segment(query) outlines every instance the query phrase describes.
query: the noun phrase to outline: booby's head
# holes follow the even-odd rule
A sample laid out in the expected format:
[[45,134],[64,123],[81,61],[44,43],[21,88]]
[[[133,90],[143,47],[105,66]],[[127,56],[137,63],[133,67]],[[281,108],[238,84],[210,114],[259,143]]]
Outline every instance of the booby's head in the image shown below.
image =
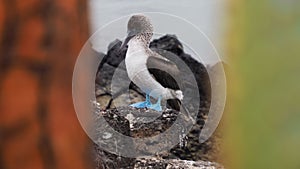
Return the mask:
[[131,39],[137,36],[140,36],[142,41],[143,39],[145,42],[145,43],[149,44],[152,36],[153,34],[153,26],[149,18],[143,15],[139,14],[131,16],[131,17],[128,22],[127,29],[127,36],[123,43],[121,47],[121,49],[124,48]]

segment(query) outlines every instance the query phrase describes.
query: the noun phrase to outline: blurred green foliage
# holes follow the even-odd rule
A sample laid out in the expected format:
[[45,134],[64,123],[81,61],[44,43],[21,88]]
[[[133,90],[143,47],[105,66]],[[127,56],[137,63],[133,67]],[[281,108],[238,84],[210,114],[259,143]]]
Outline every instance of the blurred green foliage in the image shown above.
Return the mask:
[[[235,108],[228,108],[232,111],[227,120],[229,125],[227,139],[228,152],[232,155],[231,162],[232,168],[247,169],[300,169],[300,0],[255,0],[239,2],[232,0],[233,5],[235,5],[237,10],[232,13],[234,32],[230,33],[236,37],[232,45],[236,45],[237,49],[233,48],[232,64],[235,72],[229,79],[229,85],[232,78],[233,83],[232,87],[229,86],[230,97],[233,104],[227,104]],[[237,77],[238,82],[234,82]]]

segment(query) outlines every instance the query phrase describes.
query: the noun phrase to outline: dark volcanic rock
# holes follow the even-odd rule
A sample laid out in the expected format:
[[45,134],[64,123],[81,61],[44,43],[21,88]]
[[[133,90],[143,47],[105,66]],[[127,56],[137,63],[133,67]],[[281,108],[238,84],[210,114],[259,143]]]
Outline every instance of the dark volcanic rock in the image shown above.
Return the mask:
[[109,45],[107,54],[104,58],[102,62],[110,65],[116,67],[125,59],[126,51],[127,50],[122,50],[121,52],[120,48],[122,43],[120,40],[116,40]]
[[179,41],[175,35],[167,35],[157,39],[153,40],[150,44],[150,48],[158,49],[162,49],[173,53],[179,56],[181,56],[183,53],[184,55],[183,46],[180,41]]
[[[171,110],[167,110],[161,113],[152,110],[131,108],[132,107],[121,107],[117,109],[113,109],[96,113],[96,120],[103,116],[110,127],[111,127],[116,131],[124,135],[134,138],[144,138],[154,136],[164,132],[169,128],[178,117],[178,112]],[[96,143],[95,146],[97,156],[98,168],[106,168],[110,169],[119,168],[142,168],[163,169],[167,168],[171,169],[174,168],[215,169],[220,169],[224,168],[216,163],[203,161],[199,160],[195,161],[188,161],[179,159],[175,156],[171,156],[168,152],[157,153],[156,157],[154,156],[131,158],[127,157],[117,156],[118,152],[112,153],[106,151],[100,148]],[[106,131],[104,135],[102,134],[96,137],[101,138],[101,142],[106,142],[105,146],[110,143],[114,146],[121,148],[122,147],[129,149],[143,151],[144,155],[147,150],[151,156],[156,152],[151,152],[151,146],[159,147],[163,147],[167,140],[156,139],[150,143],[146,143],[132,140],[132,141],[125,144],[117,141],[120,140],[113,138],[114,133],[109,133],[104,123],[97,123],[96,131]],[[167,138],[170,140],[176,139],[172,134]],[[107,138],[111,135],[112,139]]]
[[165,160],[154,158],[150,158],[146,159],[137,159],[134,168],[137,169],[143,169],[147,168],[156,169],[224,169],[222,166],[216,163],[203,161],[193,161],[181,160],[177,159]]
[[[125,149],[129,148],[134,144],[131,142],[125,142],[114,135],[113,131],[109,129],[111,127],[117,132],[123,135],[130,136],[130,125],[128,120],[120,114],[120,112],[114,109],[107,111],[102,111],[96,112],[95,117],[96,124],[95,128],[96,133],[95,134],[97,138],[101,139],[101,142],[97,142],[97,144],[94,144],[96,152],[97,169],[107,168],[108,169],[120,168],[129,169],[133,168],[134,164],[135,158],[123,157],[118,155],[117,156],[118,152],[111,153],[103,149],[104,148],[109,149],[116,146],[120,149]],[[106,124],[101,120],[105,120],[107,122]],[[104,132],[97,132],[98,131],[106,131]]]

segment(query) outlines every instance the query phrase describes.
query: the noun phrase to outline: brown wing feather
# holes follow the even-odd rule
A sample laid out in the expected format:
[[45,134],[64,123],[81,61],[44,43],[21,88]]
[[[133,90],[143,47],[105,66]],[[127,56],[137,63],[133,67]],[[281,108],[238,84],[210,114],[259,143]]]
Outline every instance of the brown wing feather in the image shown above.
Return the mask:
[[[147,66],[149,71],[160,84],[165,87],[168,88],[175,90],[180,90],[178,83],[180,83],[180,72],[176,65],[174,63],[158,54],[156,52],[152,52],[154,53],[148,58],[147,62]],[[174,109],[178,111],[180,110],[180,101],[177,99],[171,99],[167,100],[167,107]],[[176,82],[175,78],[176,79],[178,80]]]
[[[179,86],[180,85],[176,84],[180,82],[179,77],[180,79],[180,72],[176,65],[174,63],[158,54],[156,52],[152,52],[153,54],[148,58],[147,62],[147,66],[149,71],[160,84],[165,87],[168,88],[176,90],[179,90]],[[177,81],[175,80],[176,78],[177,80]]]

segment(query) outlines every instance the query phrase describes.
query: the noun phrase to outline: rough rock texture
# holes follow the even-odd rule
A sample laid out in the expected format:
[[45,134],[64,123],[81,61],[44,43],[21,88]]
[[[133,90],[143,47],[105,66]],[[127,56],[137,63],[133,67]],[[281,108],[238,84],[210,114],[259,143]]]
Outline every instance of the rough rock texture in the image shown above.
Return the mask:
[[154,169],[152,168],[159,169],[224,169],[222,166],[216,163],[205,161],[192,161],[175,159],[165,160],[154,158],[150,158],[146,159],[140,158],[142,159],[137,159],[135,164],[134,167],[136,169]]
[[[141,142],[133,140],[125,143],[120,139],[115,139],[114,133],[109,131],[106,127],[110,126],[116,131],[127,136],[134,138],[142,138],[154,136],[160,134],[173,125],[174,121],[179,117],[178,112],[169,109],[162,112],[162,114],[152,110],[131,108],[132,107],[120,107],[117,109],[112,109],[104,111],[99,110],[96,114],[95,119],[99,122],[97,126],[97,131],[107,131],[96,136],[102,139],[100,145],[107,145],[118,146],[120,150],[123,148],[135,150],[139,149],[143,153],[149,153],[149,156],[143,157],[133,158],[118,156],[118,152],[114,153],[110,153],[102,149],[96,144],[95,145],[97,156],[97,165],[99,169],[102,168],[112,169],[117,168],[141,168],[164,169],[166,168],[171,169],[176,168],[183,169],[187,168],[200,169],[218,169],[223,167],[217,163],[199,160],[193,161],[182,160],[176,156],[169,152],[164,152],[158,153],[154,156],[150,157],[150,153],[155,154],[150,151],[156,149],[152,147],[163,147],[166,142],[175,140],[177,136],[171,134],[165,139],[153,139],[148,142]],[[99,120],[102,116],[108,124],[106,125],[101,125],[104,123]],[[181,126],[184,123],[180,123]]]
[[[99,67],[96,79],[96,87],[95,91],[98,103],[100,104],[98,115],[102,115],[111,127],[123,134],[134,138],[141,137],[141,138],[156,135],[163,132],[175,123],[173,122],[179,118],[179,113],[173,110],[165,110],[161,115],[154,111],[145,109],[136,109],[128,107],[129,104],[144,100],[146,96],[132,83],[126,88],[120,88],[112,94],[111,89],[111,84],[114,73],[117,71],[122,74],[118,80],[127,82],[128,78],[124,62],[125,55],[127,48],[120,52],[121,41],[117,40],[109,45],[107,55],[101,54],[104,57]],[[162,160],[159,162],[153,162],[150,166],[150,161],[143,163],[137,159],[126,158],[117,156],[100,149],[97,145],[95,145],[98,156],[99,167],[106,168],[133,168],[134,164],[139,168],[144,165],[150,168],[164,168],[178,165],[177,168],[188,168],[187,165],[192,163],[178,160],[191,160],[196,161],[203,160],[214,161],[218,152],[219,147],[214,147],[216,139],[213,137],[201,144],[199,142],[199,135],[207,117],[210,105],[211,88],[208,73],[204,65],[200,63],[184,52],[183,46],[175,36],[167,35],[150,43],[151,50],[159,51],[164,50],[177,55],[187,64],[193,73],[192,76],[196,79],[200,96],[199,110],[196,118],[196,122],[186,137],[182,138],[181,142],[172,148],[170,151],[157,154],[160,159],[176,159],[179,161]],[[188,84],[190,76],[186,76],[183,81],[189,90],[183,91],[185,95],[189,92],[196,90]],[[145,147],[145,152],[148,145],[143,145],[140,143],[133,143],[133,146]],[[157,117],[154,121],[146,120],[152,116]],[[139,116],[141,112],[148,115],[149,117]],[[129,113],[133,116],[131,119],[126,118]],[[197,168],[205,168],[203,163]],[[124,93],[129,93],[129,97],[125,97]],[[189,120],[183,117],[183,123]],[[168,56],[158,52],[162,55],[168,58]],[[185,167],[179,167],[181,163]],[[209,167],[213,168],[214,165],[210,165]],[[215,164],[209,162],[206,164]],[[102,131],[104,129],[100,127]]]

